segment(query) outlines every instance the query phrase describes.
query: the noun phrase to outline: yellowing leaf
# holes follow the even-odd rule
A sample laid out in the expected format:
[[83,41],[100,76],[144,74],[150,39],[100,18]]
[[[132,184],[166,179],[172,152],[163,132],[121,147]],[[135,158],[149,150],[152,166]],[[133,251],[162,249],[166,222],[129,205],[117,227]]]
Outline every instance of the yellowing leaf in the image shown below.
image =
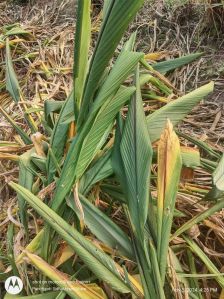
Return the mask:
[[146,54],[145,57],[146,60],[150,60],[155,61],[160,60],[166,57],[169,53],[168,51],[160,51],[162,52],[158,52],[150,53]]
[[158,220],[157,225],[158,241],[157,245],[158,255],[158,259],[162,280],[164,283],[166,268],[166,261],[167,257],[170,233],[175,205],[176,196],[179,182],[182,163],[181,156],[180,146],[178,138],[175,133],[172,124],[168,119],[166,127],[161,136],[158,147],[158,201],[157,205],[158,209]]
[[38,256],[30,253],[28,251],[24,252],[34,266],[53,281],[72,298],[77,299],[105,299],[106,297],[105,293],[104,292],[98,285],[94,284],[85,284],[79,281],[72,281],[70,277],[64,273],[59,271],[54,267],[50,265]]
[[65,262],[75,254],[74,249],[72,249],[69,245],[65,244],[62,244],[58,254],[54,262],[54,267],[58,268],[61,265]]

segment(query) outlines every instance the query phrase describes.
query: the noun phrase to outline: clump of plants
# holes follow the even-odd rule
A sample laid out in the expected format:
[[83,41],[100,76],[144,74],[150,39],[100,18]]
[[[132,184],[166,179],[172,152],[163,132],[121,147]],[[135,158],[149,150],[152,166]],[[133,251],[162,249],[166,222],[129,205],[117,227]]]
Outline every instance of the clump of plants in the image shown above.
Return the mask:
[[[136,33],[133,33],[120,52],[117,48],[125,31],[144,2],[140,0],[127,1],[123,0],[104,1],[102,21],[97,43],[90,57],[91,31],[91,0],[80,1],[78,5],[74,55],[74,85],[69,97],[63,102],[45,100],[43,113],[36,109],[28,109],[24,106],[24,115],[30,127],[30,134],[26,133],[2,108],[0,111],[16,130],[22,141],[29,149],[18,158],[19,172],[18,183],[10,182],[10,187],[17,192],[19,218],[23,233],[23,249],[16,255],[11,246],[1,248],[3,258],[0,277],[4,280],[14,274],[23,278],[24,288],[21,298],[97,298],[183,298],[189,288],[196,288],[196,292],[189,293],[189,298],[203,298],[195,259],[201,260],[220,287],[224,287],[224,279],[218,269],[187,233],[190,227],[197,224],[224,207],[222,198],[223,184],[219,175],[223,170],[223,160],[220,153],[213,150],[206,144],[176,131],[177,125],[203,98],[213,91],[213,82],[209,83],[185,95],[180,96],[165,75],[201,56],[197,53],[172,60],[151,64],[155,53],[146,55],[135,50]],[[178,193],[181,188],[180,179],[183,168],[193,169],[201,166],[213,173],[213,189],[203,197],[218,199],[210,208],[179,227],[173,221],[174,217],[185,217],[175,206]],[[11,59],[10,41],[6,35],[4,39],[6,50],[6,88],[15,102],[19,103],[23,98]],[[213,155],[213,163],[205,157],[201,158],[199,150],[182,146],[179,137],[188,139],[209,156]],[[13,242],[16,228],[12,222],[7,228],[8,245]],[[180,250],[185,252],[185,265],[177,259]],[[120,218],[115,221],[112,216],[112,210],[120,211]],[[36,120],[41,114],[41,124],[37,125]],[[177,241],[180,236],[182,241],[176,247]],[[155,102],[159,104],[155,110]],[[31,206],[33,211],[28,213]]]

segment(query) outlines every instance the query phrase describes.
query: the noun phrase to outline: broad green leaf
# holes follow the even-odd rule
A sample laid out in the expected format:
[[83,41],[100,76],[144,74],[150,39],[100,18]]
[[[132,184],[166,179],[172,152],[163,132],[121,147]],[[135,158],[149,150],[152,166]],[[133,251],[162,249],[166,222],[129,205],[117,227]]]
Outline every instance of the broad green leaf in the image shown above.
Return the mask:
[[25,144],[32,144],[32,142],[27,133],[20,127],[16,124],[16,123],[11,117],[4,109],[0,107],[0,112],[13,127],[20,136],[22,140],[23,140]]
[[140,79],[140,85],[143,86],[147,83],[151,83],[152,85],[156,87],[163,93],[167,96],[171,94],[172,92],[172,90],[163,83],[160,79],[156,78],[149,74],[141,74]]
[[110,10],[110,5],[113,3],[109,0],[104,0],[103,11],[103,17],[104,19],[107,15],[109,8]]
[[148,116],[147,117],[147,123],[149,131],[150,138],[152,142],[158,140],[166,123],[167,119],[171,119],[170,120],[175,127],[194,107],[197,104],[206,96],[213,91],[214,84],[215,83],[211,82],[187,94],[180,98],[169,103]]
[[181,149],[182,162],[185,167],[194,168],[201,166],[200,155],[200,151],[194,148],[182,146]]
[[90,112],[88,117],[93,118],[96,113],[99,109],[109,98],[114,96],[117,92],[121,85],[132,73],[134,69],[139,61],[144,55],[143,53],[139,53],[126,50],[121,52],[116,61],[110,73],[102,86],[99,91],[94,102],[91,107]]
[[148,132],[144,113],[142,103],[139,80],[139,75],[137,71],[136,80],[137,90],[130,104],[126,122],[124,128],[120,146],[120,150],[126,179],[125,193],[127,194],[127,203],[134,232],[139,238],[143,240],[143,232],[148,212],[149,200],[149,194],[147,186],[149,186],[150,168],[152,157],[152,149]]
[[[120,185],[104,184],[101,185],[101,190],[105,193],[106,193],[113,198],[112,199],[116,201],[120,201],[122,203],[126,203],[126,199],[124,194]],[[113,170],[117,166],[114,166],[114,160],[113,163]],[[118,171],[114,170],[115,172],[117,175],[117,172]]]
[[173,59],[166,61],[153,64],[152,66],[155,70],[160,72],[160,73],[164,74],[175,69],[183,66],[190,63],[199,58],[204,54],[202,53],[193,53],[195,54],[190,54],[179,58]]
[[42,172],[45,174],[46,174],[46,157],[44,157],[40,156],[35,153],[34,152],[31,156],[31,159],[32,161],[41,171]]
[[50,143],[50,147],[52,151],[52,155],[49,150],[47,157],[47,167],[48,179],[48,183],[51,183],[55,174],[57,168],[54,161],[54,156],[59,166],[61,162],[63,157],[63,156],[66,143],[68,137],[67,136],[69,128],[69,124],[73,119],[74,121],[74,109],[73,94],[72,92],[64,104],[61,110],[57,121],[54,127],[51,137]]
[[62,108],[64,104],[64,102],[63,101],[45,100],[44,105],[44,117],[47,123],[50,127],[53,127],[54,123],[54,118],[53,120],[52,114],[57,112],[58,114]]
[[87,73],[88,69],[88,56],[90,44],[91,30],[91,20],[90,16],[91,0],[78,0],[78,13],[76,25],[75,48],[74,53],[75,51],[74,64],[74,89],[75,103],[78,110],[80,109],[81,102]]
[[72,298],[75,299],[105,299],[106,297],[105,293],[104,292],[100,287],[95,284],[85,284],[81,282],[77,281],[72,281],[70,277],[66,274],[61,272],[54,267],[50,265],[38,256],[30,253],[27,250],[25,253],[28,258],[33,265],[45,275],[51,279],[54,282]]
[[[135,259],[131,242],[127,234],[122,231],[105,213],[101,212],[98,208],[88,201],[85,197],[80,194],[79,197],[82,207],[84,215],[84,222],[93,234],[100,240],[113,249],[117,251],[124,256],[132,260],[136,260]],[[79,215],[79,211],[76,206],[73,196],[71,196],[68,201],[68,205]]]
[[110,60],[113,56],[114,52],[126,29],[142,5],[145,0],[134,0],[130,1],[122,0],[112,0],[110,4],[106,3],[106,14],[103,20],[97,42],[91,61],[88,75],[83,96],[83,100],[79,116],[78,124],[78,128],[80,128],[84,120],[92,102],[99,82]]
[[[205,142],[192,137],[189,135],[179,131],[176,131],[177,135],[186,139],[192,143],[196,145],[201,149],[207,153],[207,154],[216,159],[218,158],[218,159],[220,158],[220,154],[216,151],[209,145]],[[208,160],[210,164],[211,164],[215,163],[216,166],[216,164],[214,161]],[[203,160],[205,160],[204,158]]]
[[20,100],[20,89],[19,82],[18,82],[16,74],[13,67],[10,49],[9,42],[8,38],[6,41],[6,88],[7,90],[10,94],[15,102],[18,103]]
[[176,199],[182,165],[180,146],[178,138],[173,130],[173,127],[170,121],[168,120],[166,127],[160,139],[158,147],[158,169],[157,188],[158,192],[157,207],[157,253],[162,282],[164,285],[167,262],[167,258],[170,235],[172,225],[172,221],[174,212]]
[[[133,292],[132,288],[127,283],[124,278],[124,271],[119,265],[115,263],[111,257],[107,255],[101,250],[88,240],[74,228],[74,227],[70,225],[45,204],[37,197],[35,196],[29,191],[15,183],[13,182],[9,183],[9,184],[18,194],[22,195],[25,199],[50,226],[71,246],[83,261],[96,276],[101,279],[107,283],[113,288],[118,291],[125,293]],[[128,275],[129,281],[131,281],[134,289],[138,293],[142,294],[142,290],[140,285],[138,285],[134,278]]]
[[84,195],[86,195],[89,191],[92,186],[98,182],[108,177],[113,174],[113,171],[111,163],[111,150],[108,150],[105,154],[95,161],[91,168],[86,171],[82,177],[79,183],[79,192]]
[[101,143],[101,139],[105,137],[105,132],[109,133],[108,129],[113,123],[116,115],[119,111],[130,98],[130,97],[136,89],[133,87],[122,87],[117,93],[113,99],[108,99],[103,105],[99,111],[91,127],[90,128],[88,122],[79,136],[78,134],[71,145],[66,159],[62,171],[61,176],[58,182],[52,206],[53,209],[57,209],[63,201],[65,197],[70,191],[73,185],[83,174],[86,169],[92,161],[94,157],[100,148],[99,145]]

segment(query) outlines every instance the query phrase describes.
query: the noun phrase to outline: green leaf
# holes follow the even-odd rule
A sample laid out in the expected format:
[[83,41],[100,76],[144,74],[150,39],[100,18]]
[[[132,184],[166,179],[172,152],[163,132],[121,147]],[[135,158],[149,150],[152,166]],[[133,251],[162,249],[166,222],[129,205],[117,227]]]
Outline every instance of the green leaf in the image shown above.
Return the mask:
[[186,236],[183,236],[184,240],[185,240],[192,251],[192,252],[198,256],[209,271],[212,274],[218,275],[213,278],[218,282],[222,289],[223,287],[224,289],[224,277],[222,277],[222,273],[220,273],[216,267],[212,262],[210,259],[195,242]]
[[90,16],[91,0],[78,0],[78,13],[76,25],[75,47],[74,54],[75,52],[74,63],[74,93],[76,106],[79,111],[80,107],[86,78],[88,70],[88,56],[90,43],[91,31],[91,20]]
[[196,224],[208,218],[217,212],[224,208],[224,201],[223,197],[220,201],[211,207],[200,213],[195,216],[188,221],[184,223],[181,227],[177,229],[175,233],[172,235],[172,239],[178,236],[186,231],[192,227]]
[[63,157],[65,147],[69,128],[69,124],[73,119],[74,121],[74,109],[73,94],[72,92],[64,104],[61,110],[57,121],[55,125],[52,133],[50,142],[50,146],[52,153],[48,150],[47,161],[47,162],[48,183],[51,183],[57,169],[57,166],[54,161],[54,156],[59,166],[61,162]]
[[186,167],[193,168],[195,168],[201,166],[200,155],[200,151],[194,148],[188,147],[181,147],[182,164]]
[[[125,293],[133,292],[133,291],[124,279],[124,274],[122,269],[119,265],[114,262],[112,258],[107,255],[101,250],[88,240],[81,234],[72,226],[67,223],[51,209],[38,198],[29,191],[15,183],[12,182],[8,184],[19,194],[22,195],[25,199],[50,226],[70,245],[83,261],[96,276],[104,281],[110,285],[111,287],[120,292]],[[129,276],[129,280],[131,280],[131,276]]]
[[152,142],[158,140],[166,123],[167,119],[171,119],[170,120],[174,126],[178,124],[194,107],[197,104],[206,96],[213,91],[214,85],[215,83],[211,82],[203,86],[178,99],[171,102],[156,111],[148,116],[147,117],[147,123],[149,131],[150,138]]
[[114,52],[126,29],[142,5],[145,0],[134,0],[130,1],[122,0],[111,0],[110,4],[106,3],[106,14],[103,20],[97,43],[91,61],[88,75],[83,96],[83,100],[79,116],[78,125],[79,129],[84,120],[92,102],[99,82],[110,60],[113,56]]
[[[30,170],[31,164],[31,155],[34,151],[34,149],[31,149],[19,157],[19,184],[25,188],[31,191],[32,189],[33,182],[34,178],[33,174]],[[18,195],[19,213],[21,222],[23,225],[26,231],[28,231],[27,214],[26,203],[24,199],[21,195]]]
[[139,80],[139,73],[137,73],[136,81],[137,91],[130,104],[126,122],[124,128],[120,146],[120,150],[125,173],[126,183],[125,193],[127,194],[127,202],[131,221],[133,225],[134,232],[139,238],[143,240],[143,236],[144,228],[148,212],[149,200],[149,194],[147,186],[149,186],[150,172],[150,168],[152,157],[152,149],[148,132],[144,113],[142,103]]
[[32,161],[41,171],[42,172],[45,174],[46,174],[46,157],[40,156],[35,153],[34,153],[31,155],[31,159]]
[[53,120],[52,114],[55,113],[59,113],[62,108],[64,104],[64,102],[63,101],[45,100],[44,105],[44,117],[47,123],[50,127],[53,127],[54,124],[52,120]]
[[62,170],[61,176],[58,182],[53,201],[52,208],[57,209],[63,201],[65,197],[70,191],[73,185],[83,174],[86,169],[92,161],[95,156],[102,145],[101,143],[102,137],[105,141],[105,131],[108,135],[109,133],[108,129],[113,123],[116,115],[119,111],[130,98],[134,91],[135,91],[135,87],[121,87],[113,99],[108,99],[103,105],[99,111],[91,127],[87,122],[81,133],[74,140],[71,145]]
[[117,92],[121,85],[132,73],[137,64],[144,54],[126,50],[121,52],[116,61],[110,73],[104,83],[100,89],[94,102],[91,107],[90,112],[88,116],[91,119],[93,119],[99,109],[108,99],[113,97]]
[[96,284],[84,284],[86,283],[81,284],[78,280],[73,281],[72,277],[60,271],[54,267],[48,264],[48,263],[38,256],[30,253],[27,250],[25,253],[31,263],[40,271],[45,275],[51,279],[54,283],[58,285],[58,287],[66,293],[70,298],[75,299],[106,299],[104,291]]
[[91,168],[86,171],[82,177],[79,183],[79,192],[84,195],[85,195],[89,192],[91,187],[98,182],[108,177],[113,174],[113,169],[111,163],[111,150],[108,150],[105,154],[95,161]]
[[13,67],[10,49],[9,42],[8,38],[7,40],[6,38],[6,88],[7,90],[10,94],[15,102],[18,103],[20,100],[20,89],[16,74]]
[[25,35],[33,37],[32,36],[32,34],[24,29],[20,27],[19,28],[19,24],[17,25],[18,24],[13,24],[11,28],[10,27],[6,28],[5,26],[4,32],[4,36],[8,36],[7,37],[14,35]]
[[153,64],[152,66],[155,70],[160,72],[160,73],[164,74],[168,72],[176,69],[190,63],[199,58],[204,54],[202,53],[193,53],[195,54],[190,54],[179,58],[173,59],[166,61]]
[[0,112],[13,127],[20,136],[26,145],[27,144],[32,144],[32,141],[31,140],[25,131],[17,125],[15,121],[11,118],[11,116],[7,114],[7,113],[4,109],[0,107]]
[[213,174],[213,183],[216,188],[220,191],[224,191],[224,153],[216,169]]
[[[93,234],[100,240],[106,244],[113,249],[117,251],[124,256],[132,260],[136,260],[135,259],[131,242],[128,236],[107,216],[91,203],[83,196],[79,194],[80,203],[81,203],[84,214],[84,222]],[[79,217],[79,211],[76,206],[73,196],[71,196],[68,201],[69,206],[76,212]]]

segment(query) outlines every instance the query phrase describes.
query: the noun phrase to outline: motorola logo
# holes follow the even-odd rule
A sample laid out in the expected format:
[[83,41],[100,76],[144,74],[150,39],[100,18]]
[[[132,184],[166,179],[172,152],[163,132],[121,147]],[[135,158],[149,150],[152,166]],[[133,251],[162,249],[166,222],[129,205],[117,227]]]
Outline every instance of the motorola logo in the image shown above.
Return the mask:
[[21,279],[19,277],[15,276],[12,276],[8,278],[5,282],[5,289],[7,292],[8,293],[13,295],[18,294],[22,291],[23,287],[23,283]]

